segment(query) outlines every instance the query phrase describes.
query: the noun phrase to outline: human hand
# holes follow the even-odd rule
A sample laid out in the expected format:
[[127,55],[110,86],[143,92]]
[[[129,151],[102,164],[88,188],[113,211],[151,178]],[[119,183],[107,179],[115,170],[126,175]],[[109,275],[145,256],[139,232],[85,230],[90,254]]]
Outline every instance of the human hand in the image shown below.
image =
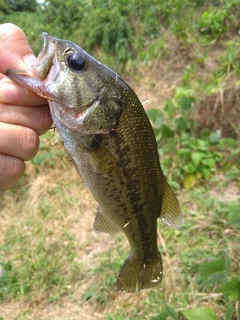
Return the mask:
[[9,68],[26,69],[30,67],[36,60],[29,45],[26,37],[22,30],[13,24],[8,23],[0,25],[0,133],[0,193],[12,187],[18,181],[25,171],[25,161],[32,159],[37,154],[39,143],[39,136],[48,131],[52,123],[48,105],[46,100],[38,96],[32,92],[19,86],[5,76],[6,72]]

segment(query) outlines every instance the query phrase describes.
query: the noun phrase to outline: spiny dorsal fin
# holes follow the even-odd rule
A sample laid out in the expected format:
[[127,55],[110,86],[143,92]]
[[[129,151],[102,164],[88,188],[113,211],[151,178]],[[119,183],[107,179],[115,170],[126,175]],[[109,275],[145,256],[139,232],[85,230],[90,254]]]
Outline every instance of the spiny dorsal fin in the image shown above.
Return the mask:
[[178,230],[181,227],[182,223],[182,216],[180,207],[177,199],[175,194],[168,183],[165,176],[163,181],[164,185],[162,197],[162,203],[160,217],[165,223],[169,225]]
[[102,214],[101,209],[99,206],[97,209],[97,212],[93,226],[93,228],[97,231],[106,232],[104,233],[114,234],[119,232],[120,230],[116,225],[111,222]]

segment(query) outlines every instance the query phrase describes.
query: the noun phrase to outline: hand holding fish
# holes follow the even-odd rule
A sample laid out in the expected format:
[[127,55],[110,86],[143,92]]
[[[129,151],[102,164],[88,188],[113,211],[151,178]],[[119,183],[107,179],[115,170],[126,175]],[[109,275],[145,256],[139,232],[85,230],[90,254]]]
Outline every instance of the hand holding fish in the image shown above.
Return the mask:
[[25,68],[31,65],[36,59],[32,52],[25,35],[21,29],[14,25],[8,23],[0,25],[0,128],[1,132],[0,139],[0,192],[11,188],[20,178],[25,170],[25,161],[32,159],[37,153],[39,142],[39,136],[47,131],[51,125],[52,121],[49,112],[49,108],[46,100],[40,97],[33,92],[21,87],[5,76],[7,68]]

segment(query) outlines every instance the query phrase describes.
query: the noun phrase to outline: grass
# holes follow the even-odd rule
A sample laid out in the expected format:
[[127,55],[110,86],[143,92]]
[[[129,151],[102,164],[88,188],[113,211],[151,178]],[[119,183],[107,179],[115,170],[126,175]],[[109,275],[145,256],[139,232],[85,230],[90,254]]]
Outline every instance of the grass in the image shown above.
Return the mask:
[[[40,150],[36,158],[28,163],[26,174],[13,189],[0,196],[0,320],[36,320],[95,319],[118,320],[128,319],[161,320],[171,319],[190,320],[202,319],[239,320],[240,316],[238,292],[236,288],[240,275],[240,263],[239,202],[240,198],[239,169],[239,71],[239,51],[238,20],[239,11],[236,0],[221,1],[222,6],[207,6],[203,0],[196,3],[205,5],[199,10],[191,10],[185,15],[180,9],[190,1],[174,1],[173,11],[169,10],[170,2],[164,2],[151,11],[143,9],[143,20],[154,30],[159,30],[159,20],[154,18],[155,11],[164,9],[163,30],[151,38],[141,38],[141,30],[147,30],[142,23],[135,40],[128,39],[135,50],[133,59],[126,57],[121,64],[121,52],[112,55],[98,47],[99,43],[94,40],[94,30],[99,32],[98,20],[92,19],[97,28],[90,28],[95,46],[90,49],[105,62],[116,70],[124,69],[129,83],[135,90],[146,109],[160,109],[165,114],[157,119],[175,133],[177,127],[179,134],[169,137],[170,132],[155,124],[155,130],[159,136],[159,150],[163,167],[170,182],[177,191],[184,217],[184,224],[180,231],[176,231],[159,221],[158,234],[159,247],[164,263],[164,279],[159,287],[132,294],[117,292],[115,286],[116,276],[129,251],[127,240],[122,233],[114,237],[106,234],[95,232],[92,228],[97,205],[77,174],[62,147],[57,134],[48,133],[41,138]],[[38,37],[42,28],[40,23],[35,23],[32,28],[25,24],[25,14],[18,13],[7,19],[24,26],[33,47],[39,46]],[[214,145],[205,137],[201,137],[201,128],[208,129],[210,134],[220,131],[224,138]],[[179,98],[194,98],[195,105],[192,118],[185,114],[187,104],[181,104]],[[199,143],[200,138],[205,139],[204,160],[200,166],[198,156],[204,152],[199,146],[189,149],[189,141]],[[197,171],[212,162],[214,154],[215,158],[214,170],[206,176],[206,167],[200,176],[192,169],[195,164]],[[82,28],[76,28],[73,38],[84,44]],[[109,17],[108,9],[105,16],[97,15],[97,19],[104,18],[116,29],[115,18]],[[182,120],[186,120],[188,126],[199,124],[199,130],[183,128],[184,124]],[[195,178],[194,183],[183,181],[189,171]],[[60,25],[48,23],[47,28],[52,32]],[[107,34],[112,34],[103,22],[102,26]],[[115,37],[116,44],[125,40]],[[140,21],[134,19],[136,30]],[[206,272],[206,266],[211,266],[211,271]],[[57,20],[65,16],[54,15]],[[213,267],[217,260],[217,270]],[[219,152],[222,158],[216,158]]]
[[239,259],[238,244],[240,240],[238,228],[229,225],[229,203],[237,203],[239,199],[239,189],[233,182],[229,185],[213,181],[206,187],[200,187],[187,190],[182,189],[178,194],[184,216],[184,224],[181,231],[176,231],[159,221],[159,246],[164,265],[164,278],[162,284],[157,288],[147,290],[134,294],[116,292],[115,284],[116,278],[119,269],[128,254],[128,242],[122,234],[113,237],[109,235],[95,232],[92,228],[96,204],[74,169],[64,151],[56,146],[57,134],[48,142],[52,134],[48,133],[42,140],[39,154],[33,163],[28,163],[27,172],[17,187],[1,195],[1,208],[0,263],[1,267],[0,288],[0,314],[3,319],[78,319],[82,317],[86,319],[161,319],[169,310],[176,313],[201,307],[211,307],[222,320],[226,310],[226,304],[219,290],[219,284],[203,286],[199,273],[199,264],[215,258],[221,258],[227,255],[231,260],[231,271],[239,276]]

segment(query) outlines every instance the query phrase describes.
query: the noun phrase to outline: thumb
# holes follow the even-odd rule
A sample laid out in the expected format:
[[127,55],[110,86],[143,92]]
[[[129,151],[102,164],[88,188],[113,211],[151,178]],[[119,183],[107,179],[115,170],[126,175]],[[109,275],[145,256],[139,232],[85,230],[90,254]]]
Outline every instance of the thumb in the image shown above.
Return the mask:
[[20,28],[13,24],[10,23],[0,24],[0,73],[5,74],[9,68],[22,69],[26,69],[26,65],[28,67],[36,61],[36,57],[34,56],[25,34]]

